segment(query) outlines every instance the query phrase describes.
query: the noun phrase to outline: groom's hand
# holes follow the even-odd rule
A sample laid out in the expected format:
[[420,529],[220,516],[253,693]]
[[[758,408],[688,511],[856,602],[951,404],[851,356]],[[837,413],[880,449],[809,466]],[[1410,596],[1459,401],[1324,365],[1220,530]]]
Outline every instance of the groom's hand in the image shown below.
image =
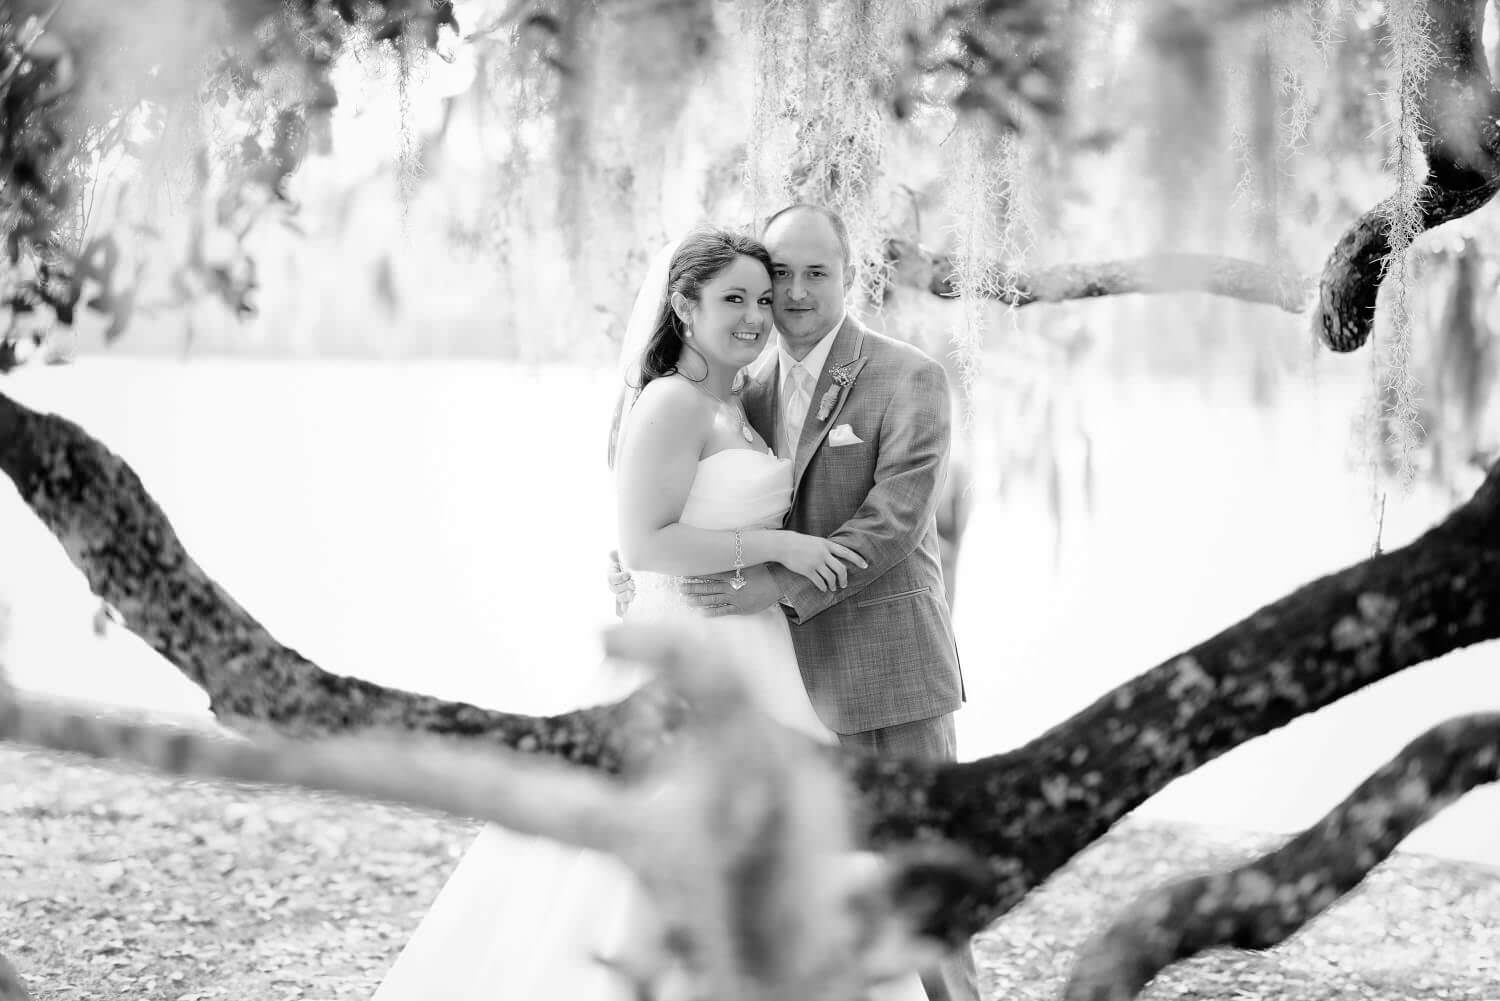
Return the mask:
[[775,604],[781,594],[775,579],[765,565],[757,565],[743,569],[744,586],[736,591],[731,584],[732,574],[719,574],[696,577],[679,585],[679,590],[687,604],[710,616],[737,614],[755,614]]
[[610,550],[607,574],[608,585],[615,598],[615,609],[617,616],[623,617],[634,598],[634,582],[629,572],[623,569],[617,550]]

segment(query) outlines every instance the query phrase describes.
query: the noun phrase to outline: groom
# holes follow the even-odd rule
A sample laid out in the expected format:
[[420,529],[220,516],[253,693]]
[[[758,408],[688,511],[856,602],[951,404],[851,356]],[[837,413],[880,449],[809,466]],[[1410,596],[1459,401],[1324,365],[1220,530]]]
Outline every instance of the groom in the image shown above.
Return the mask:
[[[814,205],[793,205],[770,217],[762,237],[772,259],[773,317],[780,336],[777,350],[762,360],[742,393],[748,417],[781,457],[793,457],[793,496],[785,528],[842,542],[865,556],[869,568],[849,567],[847,588],[825,592],[776,564],[744,569],[746,585],[736,591],[724,575],[681,585],[689,602],[712,614],[753,614],[780,602],[789,620],[799,668],[815,709],[843,744],[886,755],[936,761],[956,760],[955,712],[965,698],[943,579],[935,516],[950,454],[950,393],[943,367],[913,347],[868,330],[846,312],[845,299],[854,279],[847,228],[835,213]],[[978,997],[973,957],[967,949],[943,964],[942,974],[922,977],[931,1001],[969,1001]],[[629,585],[615,584],[622,598]]]

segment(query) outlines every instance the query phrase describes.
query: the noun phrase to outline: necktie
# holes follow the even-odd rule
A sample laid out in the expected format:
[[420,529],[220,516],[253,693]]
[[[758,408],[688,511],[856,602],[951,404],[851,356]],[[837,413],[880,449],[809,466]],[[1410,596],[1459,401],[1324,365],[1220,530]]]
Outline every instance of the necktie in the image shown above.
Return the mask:
[[784,393],[783,427],[784,433],[784,458],[794,458],[810,404],[812,389],[812,378],[807,369],[799,363],[792,366],[787,378],[787,387]]

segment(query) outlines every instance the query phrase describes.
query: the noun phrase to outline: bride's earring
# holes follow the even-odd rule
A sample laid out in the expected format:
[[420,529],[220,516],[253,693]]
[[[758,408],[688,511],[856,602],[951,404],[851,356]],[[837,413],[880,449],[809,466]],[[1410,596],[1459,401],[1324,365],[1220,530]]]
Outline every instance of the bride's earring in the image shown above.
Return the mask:
[[674,293],[671,298],[671,307],[678,319],[682,331],[681,335],[684,340],[688,340],[693,337],[690,300],[678,293]]

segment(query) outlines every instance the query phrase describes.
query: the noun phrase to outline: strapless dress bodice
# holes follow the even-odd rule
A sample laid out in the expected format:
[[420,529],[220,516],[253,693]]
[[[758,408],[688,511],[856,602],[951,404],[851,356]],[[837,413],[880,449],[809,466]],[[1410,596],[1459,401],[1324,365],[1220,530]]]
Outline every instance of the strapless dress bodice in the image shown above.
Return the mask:
[[[719,531],[781,527],[790,505],[792,488],[792,463],[769,452],[736,448],[721,451],[700,459],[679,523],[702,529]],[[667,590],[675,593],[680,578],[655,573],[631,572],[638,590]]]
[[780,527],[790,506],[792,470],[791,462],[768,452],[739,448],[720,451],[699,460],[696,475],[680,518],[680,523],[703,529],[716,530]]

